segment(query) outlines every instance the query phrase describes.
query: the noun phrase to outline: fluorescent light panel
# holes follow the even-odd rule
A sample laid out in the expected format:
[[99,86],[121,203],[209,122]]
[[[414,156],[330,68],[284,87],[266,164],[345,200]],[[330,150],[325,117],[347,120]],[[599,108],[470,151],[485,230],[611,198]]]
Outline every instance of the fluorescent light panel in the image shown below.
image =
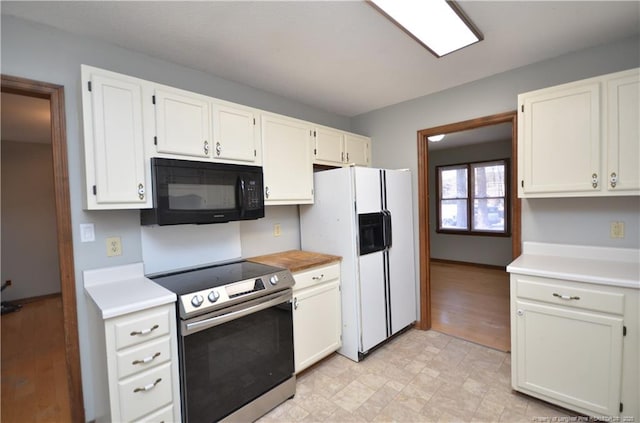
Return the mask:
[[438,57],[442,56],[482,40],[481,35],[464,16],[454,3],[443,0],[370,0],[371,3],[415,38]]

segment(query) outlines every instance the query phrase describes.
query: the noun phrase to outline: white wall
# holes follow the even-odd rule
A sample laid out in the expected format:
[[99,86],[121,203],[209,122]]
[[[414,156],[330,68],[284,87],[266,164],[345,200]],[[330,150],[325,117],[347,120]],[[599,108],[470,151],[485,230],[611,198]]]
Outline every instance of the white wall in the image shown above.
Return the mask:
[[429,198],[430,218],[430,252],[431,258],[451,260],[505,267],[512,260],[512,237],[506,237],[465,235],[437,233],[436,196],[437,191],[436,182],[436,166],[511,158],[511,140],[507,140],[441,150],[429,151],[429,176],[430,194]]
[[[82,195],[84,181],[80,83],[80,64],[86,64],[199,93],[345,130],[350,130],[350,119],[332,114],[256,89],[95,40],[77,36],[45,26],[2,14],[1,29],[1,70],[3,74],[19,76],[64,86],[73,239],[81,364],[86,419],[94,419],[93,375],[91,369],[87,313],[82,276],[82,270],[140,262],[142,258],[141,232],[138,211],[82,211]],[[273,248],[299,248],[299,238],[297,208],[267,210],[267,218],[248,225],[251,230],[242,230],[242,247],[250,254],[266,252],[264,234],[271,230],[273,223],[281,223],[283,233]],[[123,256],[106,258],[106,239],[110,236],[121,236]],[[96,242],[80,243],[79,223],[95,223]],[[259,234],[255,238],[251,231],[255,231]]]
[[[377,167],[409,168],[413,171],[414,183],[414,224],[418,229],[417,190],[417,131],[423,129],[513,110],[517,109],[517,97],[519,93],[640,66],[640,38],[634,37],[614,43],[573,53],[513,70],[436,93],[367,113],[352,119],[352,130],[372,137],[373,165]],[[640,202],[638,198],[584,198],[586,199],[522,200],[522,237],[524,241],[547,241],[572,244],[640,248]],[[627,236],[623,239],[609,239],[609,221],[621,220],[625,222]],[[418,256],[418,242],[416,236],[416,264]]]
[[10,278],[14,284],[2,293],[2,300],[7,301],[60,293],[60,276],[58,260],[57,237],[53,180],[53,158],[50,144],[8,141],[3,140],[1,144],[2,216],[2,256],[1,277],[3,282]]

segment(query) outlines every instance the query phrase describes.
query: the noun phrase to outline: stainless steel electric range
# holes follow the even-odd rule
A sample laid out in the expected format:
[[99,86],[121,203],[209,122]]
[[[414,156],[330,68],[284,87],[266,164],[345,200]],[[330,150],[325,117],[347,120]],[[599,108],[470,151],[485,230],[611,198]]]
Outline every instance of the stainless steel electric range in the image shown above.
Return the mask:
[[295,394],[292,307],[291,301],[294,279],[288,270],[246,261],[194,268],[147,276],[159,284],[177,294],[178,337],[183,421],[193,423],[223,421],[253,421]]

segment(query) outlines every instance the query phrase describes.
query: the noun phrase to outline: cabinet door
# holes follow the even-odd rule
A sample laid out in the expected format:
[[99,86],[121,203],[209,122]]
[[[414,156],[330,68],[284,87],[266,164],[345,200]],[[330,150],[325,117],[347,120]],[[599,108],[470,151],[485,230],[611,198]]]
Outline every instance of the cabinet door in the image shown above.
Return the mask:
[[519,148],[518,155],[520,159],[518,174],[520,181],[519,192],[521,196],[561,193],[579,195],[598,195],[604,177],[600,173],[600,100],[599,83],[596,81],[568,87],[557,87],[519,96],[519,125],[522,131],[519,137]]
[[608,164],[605,184],[610,191],[640,191],[640,166],[639,162],[640,154],[640,72],[636,69],[617,78],[607,81],[607,157]]
[[179,155],[208,158],[211,153],[211,132],[209,102],[205,99],[195,94],[191,95],[181,91],[173,91],[166,89],[155,89],[155,96],[157,152]]
[[343,148],[344,140],[344,135],[339,131],[326,128],[317,128],[314,130],[315,134],[315,149],[314,153],[315,158],[314,162],[320,164],[332,165],[337,166],[342,166],[345,156]]
[[369,152],[370,148],[370,139],[366,137],[358,136],[351,134],[345,134],[345,163],[358,165],[361,166],[370,166],[370,156]]
[[296,374],[311,365],[340,348],[341,344],[341,307],[339,285],[339,280],[334,280],[320,285],[301,290],[294,294],[294,310],[293,315],[295,368]]
[[298,204],[313,203],[313,178],[311,126],[304,122],[266,114],[262,116],[263,162],[263,167],[265,191],[265,204]]
[[213,104],[213,128],[214,132],[213,145],[213,158],[247,162],[246,164],[251,164],[257,161],[257,151],[255,133],[255,117],[252,111],[220,104]]
[[87,175],[87,209],[98,209],[142,208],[151,206],[147,192],[147,177],[144,154],[144,119],[142,99],[142,85],[134,79],[107,72],[103,73],[84,66],[82,69],[86,90],[83,94],[83,115],[85,134],[85,155]]
[[595,415],[610,416],[617,416],[619,411],[622,362],[623,329],[622,318],[587,312],[565,307],[537,304],[517,299],[515,312],[516,338],[513,358],[515,362],[512,368],[516,373],[516,386],[588,411]]

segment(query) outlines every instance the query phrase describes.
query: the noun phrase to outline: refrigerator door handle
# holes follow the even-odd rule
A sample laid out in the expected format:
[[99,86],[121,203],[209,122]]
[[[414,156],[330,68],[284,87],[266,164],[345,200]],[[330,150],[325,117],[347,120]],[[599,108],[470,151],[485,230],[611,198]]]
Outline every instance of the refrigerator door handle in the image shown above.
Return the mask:
[[392,244],[392,226],[391,213],[387,210],[382,211],[383,217],[383,230],[384,244],[385,248],[391,248]]

